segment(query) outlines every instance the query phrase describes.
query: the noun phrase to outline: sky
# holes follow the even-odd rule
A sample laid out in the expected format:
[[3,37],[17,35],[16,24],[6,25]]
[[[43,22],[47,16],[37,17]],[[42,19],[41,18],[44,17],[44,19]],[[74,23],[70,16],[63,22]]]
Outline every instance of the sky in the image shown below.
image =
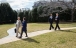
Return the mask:
[[[0,0],[0,4],[2,2],[8,2],[12,8],[14,10],[18,10],[23,8],[27,8],[32,9],[32,6],[35,4],[33,3],[40,0]],[[67,0],[67,1],[68,1],[69,0]]]
[[18,10],[23,8],[27,8],[32,9],[32,6],[35,4],[33,3],[39,0],[0,0],[0,4],[2,2],[8,2],[12,8],[14,10]]

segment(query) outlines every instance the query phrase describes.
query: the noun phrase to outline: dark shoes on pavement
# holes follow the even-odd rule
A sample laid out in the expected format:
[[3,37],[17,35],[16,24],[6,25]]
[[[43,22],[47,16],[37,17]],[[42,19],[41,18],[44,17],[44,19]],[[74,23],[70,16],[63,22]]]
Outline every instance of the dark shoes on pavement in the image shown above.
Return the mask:
[[[57,29],[60,30],[62,29]],[[56,29],[55,30],[56,32]]]
[[[18,38],[23,38],[21,36]],[[29,36],[24,36],[27,37]]]
[[[54,28],[55,27],[51,28],[54,29]],[[50,28],[49,30],[51,30]]]

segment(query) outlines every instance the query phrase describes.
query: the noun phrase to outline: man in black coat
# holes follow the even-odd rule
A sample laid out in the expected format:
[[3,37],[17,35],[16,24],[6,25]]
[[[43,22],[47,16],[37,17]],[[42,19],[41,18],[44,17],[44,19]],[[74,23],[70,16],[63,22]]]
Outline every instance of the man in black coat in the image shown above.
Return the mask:
[[22,38],[23,31],[24,33],[25,31],[26,37],[28,37],[27,32],[27,24],[25,16],[24,18],[23,16],[22,27],[21,33],[19,38]]
[[52,26],[53,22],[53,17],[51,13],[49,19],[50,26],[49,30],[51,30],[52,27],[54,30],[53,24]]
[[60,31],[59,22],[59,17],[58,13],[56,13],[55,22],[56,20],[56,25],[55,30],[58,28]]

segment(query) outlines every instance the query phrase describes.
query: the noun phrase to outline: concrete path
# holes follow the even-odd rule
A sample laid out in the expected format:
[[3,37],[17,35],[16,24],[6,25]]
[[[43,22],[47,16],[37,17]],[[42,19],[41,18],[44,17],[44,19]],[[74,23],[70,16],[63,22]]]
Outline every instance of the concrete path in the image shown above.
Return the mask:
[[[16,36],[16,35],[14,31],[15,27],[13,28],[12,28],[7,31],[9,35],[6,37],[0,39],[0,45],[7,43],[13,42],[18,40],[22,40],[20,39],[14,36]],[[28,33],[28,37],[25,37],[25,35],[24,33],[22,39],[27,39],[25,38],[31,37],[32,37],[46,33],[53,32],[55,30],[41,30],[43,31],[39,31]],[[72,27],[70,28],[61,28],[61,30],[65,30],[72,29],[76,29],[76,27]]]

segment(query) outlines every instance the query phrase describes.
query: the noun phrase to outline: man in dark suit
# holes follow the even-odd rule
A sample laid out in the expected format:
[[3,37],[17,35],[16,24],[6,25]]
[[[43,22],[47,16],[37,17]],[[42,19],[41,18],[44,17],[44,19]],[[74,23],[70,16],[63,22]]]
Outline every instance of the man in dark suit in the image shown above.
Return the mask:
[[56,13],[55,22],[56,20],[56,25],[55,30],[58,28],[60,31],[59,22],[59,17],[58,13]]
[[50,26],[49,30],[51,30],[52,27],[54,30],[53,24],[52,26],[53,22],[53,17],[51,13],[49,19]]
[[22,26],[21,34],[19,38],[22,38],[23,31],[24,33],[25,31],[26,37],[28,37],[27,34],[27,24],[26,19],[27,18],[23,17]]

